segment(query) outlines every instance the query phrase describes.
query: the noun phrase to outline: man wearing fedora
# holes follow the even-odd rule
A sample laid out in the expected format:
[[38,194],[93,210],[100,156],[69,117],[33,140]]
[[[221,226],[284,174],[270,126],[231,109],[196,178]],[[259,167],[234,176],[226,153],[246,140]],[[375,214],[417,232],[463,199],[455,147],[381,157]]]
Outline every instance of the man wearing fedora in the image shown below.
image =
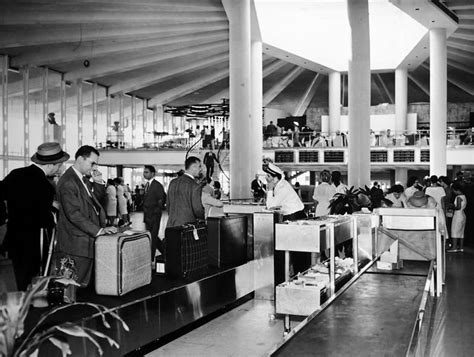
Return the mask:
[[94,246],[95,238],[100,235],[116,233],[117,229],[113,227],[106,227],[106,219],[105,212],[95,195],[88,186],[88,181],[93,169],[98,163],[99,153],[94,147],[86,145],[79,148],[75,155],[75,163],[63,174],[58,183],[57,190],[60,207],[57,231],[57,244],[55,254],[56,266],[64,258],[74,261],[74,279],[85,288],[89,284],[94,260]]
[[69,155],[63,151],[59,143],[50,142],[41,144],[38,148],[36,153],[31,157],[32,164],[30,166],[13,170],[5,178],[2,183],[2,187],[7,205],[8,213],[7,232],[2,249],[8,252],[12,261],[18,290],[25,290],[34,276],[38,275],[42,263],[41,258],[47,250],[47,240],[44,241],[43,252],[41,252],[40,241],[40,229],[51,230],[54,226],[54,218],[52,212],[55,189],[48,177],[56,175],[59,171],[63,163],[69,159]]

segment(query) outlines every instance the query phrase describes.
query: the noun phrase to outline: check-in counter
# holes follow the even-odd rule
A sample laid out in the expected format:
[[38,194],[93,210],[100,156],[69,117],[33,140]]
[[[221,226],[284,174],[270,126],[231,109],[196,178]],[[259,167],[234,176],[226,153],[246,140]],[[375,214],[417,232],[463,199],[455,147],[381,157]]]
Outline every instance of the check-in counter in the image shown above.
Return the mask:
[[224,204],[223,211],[226,214],[238,214],[247,216],[248,222],[248,244],[247,249],[248,259],[254,261],[255,271],[254,279],[255,281],[255,298],[269,300],[274,300],[274,279],[275,275],[274,268],[274,231],[275,223],[282,221],[282,214],[276,211],[267,210],[265,206],[251,202],[243,201],[239,200]]

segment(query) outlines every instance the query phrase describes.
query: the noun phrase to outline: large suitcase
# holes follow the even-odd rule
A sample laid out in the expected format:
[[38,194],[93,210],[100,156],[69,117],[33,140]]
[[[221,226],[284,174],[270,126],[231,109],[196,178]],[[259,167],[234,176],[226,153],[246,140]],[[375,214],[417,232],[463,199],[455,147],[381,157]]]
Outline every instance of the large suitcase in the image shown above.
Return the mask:
[[198,223],[166,228],[165,235],[165,274],[170,277],[175,278],[183,278],[187,279],[202,276],[207,272],[208,264],[207,227],[203,221]]
[[227,215],[222,217],[208,217],[208,239],[209,261],[210,265],[220,268],[234,267],[243,264],[247,263],[247,229],[248,221],[246,216],[242,215]]
[[119,296],[138,288],[147,285],[151,283],[152,264],[151,263],[151,238],[149,232],[138,232],[131,234],[118,233],[113,235],[106,235],[97,237],[95,241],[95,289],[97,294]]

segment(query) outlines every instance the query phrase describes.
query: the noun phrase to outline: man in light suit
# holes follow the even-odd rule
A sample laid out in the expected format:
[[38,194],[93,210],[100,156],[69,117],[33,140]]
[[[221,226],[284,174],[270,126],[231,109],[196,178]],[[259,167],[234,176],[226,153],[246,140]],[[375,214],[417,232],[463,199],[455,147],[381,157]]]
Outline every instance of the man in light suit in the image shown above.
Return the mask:
[[75,155],[75,163],[64,174],[59,181],[57,189],[60,207],[57,233],[56,264],[64,257],[73,259],[75,267],[75,280],[84,287],[89,284],[94,260],[94,246],[95,238],[100,235],[117,233],[116,227],[105,227],[105,212],[95,196],[87,186],[87,182],[93,168],[98,163],[99,153],[95,148],[87,145],[80,148]]
[[145,223],[146,229],[150,231],[152,240],[152,259],[154,259],[156,248],[163,254],[163,248],[162,243],[159,237],[159,233],[162,211],[166,201],[166,195],[163,186],[155,179],[156,169],[151,165],[145,165],[143,175],[147,181],[145,185],[145,191],[143,199],[144,223]]
[[201,162],[199,158],[190,155],[185,162],[185,173],[171,182],[168,191],[168,199],[167,204],[169,216],[167,227],[179,226],[188,223],[192,223],[199,219],[204,219],[204,210],[201,199],[201,187],[195,180],[201,175]]
[[26,290],[33,277],[39,274],[41,264],[46,260],[44,255],[47,251],[48,239],[44,234],[42,252],[40,244],[40,231],[50,231],[54,226],[54,218],[52,213],[55,188],[47,178],[57,174],[63,163],[69,159],[69,155],[62,150],[60,144],[52,142],[41,144],[38,148],[37,152],[31,157],[32,165],[11,171],[4,179],[0,190],[3,194],[0,199],[7,202],[8,212],[7,233],[1,250],[8,251],[12,260],[18,290]]

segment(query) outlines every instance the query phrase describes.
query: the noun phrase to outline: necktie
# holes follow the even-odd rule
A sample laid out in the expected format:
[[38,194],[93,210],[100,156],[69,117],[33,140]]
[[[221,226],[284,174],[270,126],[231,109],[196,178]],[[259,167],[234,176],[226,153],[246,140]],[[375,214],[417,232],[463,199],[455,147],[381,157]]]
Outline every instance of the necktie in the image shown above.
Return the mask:
[[99,215],[100,209],[101,211],[101,206],[100,204],[95,197],[91,189],[91,183],[89,179],[85,176],[82,176],[84,177],[82,178],[87,190],[88,194],[91,198],[94,208],[96,214]]
[[148,181],[145,185],[145,192],[146,194],[149,188],[150,183]]

